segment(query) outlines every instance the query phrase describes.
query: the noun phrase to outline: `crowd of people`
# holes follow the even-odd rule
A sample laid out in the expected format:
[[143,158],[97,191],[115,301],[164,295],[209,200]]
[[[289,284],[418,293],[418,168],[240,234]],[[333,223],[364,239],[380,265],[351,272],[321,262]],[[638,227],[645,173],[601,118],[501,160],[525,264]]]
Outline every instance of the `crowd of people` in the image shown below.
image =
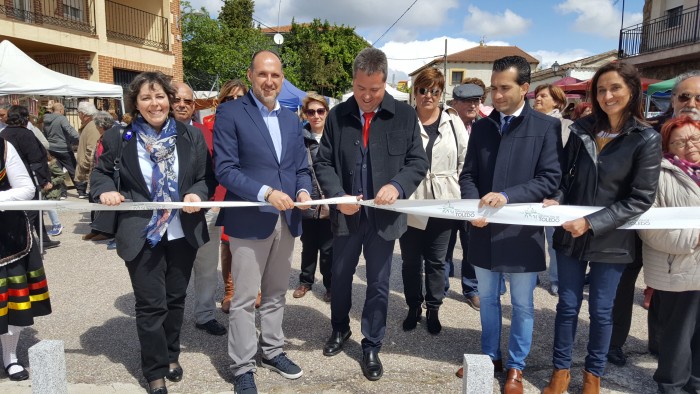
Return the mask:
[[[301,273],[291,296],[302,299],[313,287],[318,265],[331,314],[329,334],[321,352],[329,358],[340,353],[349,338],[353,275],[363,253],[368,283],[361,315],[361,371],[369,381],[381,380],[385,368],[379,356],[386,330],[392,256],[397,239],[401,250],[403,289],[408,312],[401,326],[405,332],[416,329],[425,309],[427,331],[435,336],[441,333],[439,311],[454,272],[455,241],[462,242],[461,281],[465,303],[481,314],[481,352],[492,360],[495,374],[505,373],[505,394],[523,393],[523,375],[533,340],[534,290],[549,262],[549,292],[557,297],[551,378],[543,393],[566,393],[571,379],[572,353],[586,284],[590,322],[582,392],[598,394],[607,361],[624,366],[623,346],[630,329],[634,283],[643,266],[645,283],[654,289],[649,308],[649,350],[659,358],[654,378],[661,393],[700,392],[700,229],[634,231],[617,229],[653,207],[695,207],[700,205],[700,70],[679,75],[672,92],[670,116],[654,129],[643,117],[643,94],[638,70],[623,62],[613,62],[598,69],[591,82],[590,102],[578,103],[566,118],[567,97],[557,85],[537,85],[532,108],[525,97],[530,87],[530,66],[523,57],[509,56],[494,61],[489,88],[478,78],[468,78],[454,88],[449,104],[441,101],[446,79],[438,69],[426,68],[413,78],[414,108],[386,94],[387,60],[383,51],[369,47],[358,54],[353,65],[353,97],[331,109],[323,96],[309,91],[298,116],[277,101],[285,74],[278,54],[265,50],[255,53],[246,75],[251,89],[240,79],[226,82],[218,95],[216,114],[195,122],[194,90],[157,72],[143,72],[132,81],[125,99],[133,110],[127,123],[85,101],[79,104],[80,129],[73,129],[58,102],[43,118],[43,132],[32,125],[25,106],[0,107],[0,201],[66,198],[65,170],[73,181],[79,198],[116,207],[125,202],[267,201],[255,207],[201,209],[197,207],[91,213],[91,231],[83,240],[115,239],[111,246],[126,264],[135,297],[136,328],[141,346],[141,368],[150,393],[167,394],[166,380],[177,382],[185,375],[179,360],[186,291],[193,274],[195,326],[211,335],[227,335],[235,393],[256,394],[256,354],[261,351],[260,365],[293,380],[305,373],[284,351],[283,317],[296,237],[301,237]],[[21,328],[32,324],[33,318],[52,313],[36,232],[46,248],[56,246],[63,227],[56,212],[49,212],[50,227],[39,225],[39,212],[0,211],[0,341],[5,369],[11,380],[28,379],[27,370],[17,361],[16,348]],[[376,205],[390,205],[399,200],[479,199],[479,207],[499,208],[518,203],[603,207],[598,211],[553,227],[496,224],[480,216],[468,222],[412,215],[350,203],[331,205],[294,205],[331,197],[373,200]],[[501,299],[508,285],[513,314],[505,353],[501,350],[502,314]],[[220,307],[229,317],[222,324],[215,317],[219,262],[225,291]],[[493,107],[484,105],[489,93]]]

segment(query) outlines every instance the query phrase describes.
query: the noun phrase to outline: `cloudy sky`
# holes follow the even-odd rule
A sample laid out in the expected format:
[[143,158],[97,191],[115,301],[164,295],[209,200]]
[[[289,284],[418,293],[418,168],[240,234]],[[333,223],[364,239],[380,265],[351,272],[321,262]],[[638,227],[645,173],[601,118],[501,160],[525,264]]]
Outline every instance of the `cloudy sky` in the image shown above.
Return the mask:
[[[419,0],[406,12],[414,0],[255,0],[255,19],[267,26],[289,25],[293,17],[297,23],[310,21],[317,18],[339,25],[354,26],[358,34],[388,54],[391,80],[406,79],[408,73],[429,62],[431,57],[443,55],[446,38],[448,54],[476,46],[483,37],[487,45],[515,45],[539,59],[546,68],[555,61],[563,63],[617,48],[619,31],[622,20],[622,7],[624,2],[624,27],[641,22],[644,0],[443,0]],[[212,17],[216,17],[222,5],[223,0],[189,0],[195,8],[204,7]],[[385,34],[386,30],[405,12],[404,16]]]

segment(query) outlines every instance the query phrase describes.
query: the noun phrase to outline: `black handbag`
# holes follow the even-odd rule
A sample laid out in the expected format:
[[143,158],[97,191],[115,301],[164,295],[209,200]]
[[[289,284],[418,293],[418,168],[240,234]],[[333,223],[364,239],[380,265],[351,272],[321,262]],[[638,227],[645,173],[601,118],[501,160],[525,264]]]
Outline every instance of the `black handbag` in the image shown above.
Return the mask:
[[[94,230],[112,235],[116,234],[118,221],[118,215],[119,211],[96,211],[95,217],[91,225]],[[130,140],[123,136],[125,129],[123,126],[120,130],[120,136],[122,137],[118,146],[118,151],[117,156],[114,162],[113,173],[113,179],[117,188],[117,192],[121,193],[121,186],[120,173],[122,156],[124,145]]]

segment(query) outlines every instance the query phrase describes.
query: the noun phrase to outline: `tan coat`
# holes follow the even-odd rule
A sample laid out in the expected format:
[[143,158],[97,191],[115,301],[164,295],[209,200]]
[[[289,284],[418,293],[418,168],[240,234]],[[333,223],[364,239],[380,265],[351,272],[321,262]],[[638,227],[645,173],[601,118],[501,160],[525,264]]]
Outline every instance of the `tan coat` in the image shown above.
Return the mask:
[[[644,241],[643,250],[643,262],[645,283],[655,289],[678,292],[683,291],[700,291],[700,249],[698,245],[700,237],[700,228],[669,230],[665,229],[651,230],[638,230],[639,237]],[[661,171],[656,199],[653,207],[700,207],[700,187],[687,175],[666,159],[662,160]]]
[[101,135],[94,122],[92,120],[81,128],[81,132],[78,147],[76,154],[77,163],[75,175],[75,180],[79,182],[85,182],[89,180],[93,165],[96,145]]
[[[432,151],[432,164],[425,177],[418,186],[415,192],[410,196],[408,200],[439,199],[462,199],[458,179],[463,167],[469,138],[466,128],[455,110],[449,106],[445,106],[442,112],[438,129],[439,135],[435,141]],[[421,229],[424,229],[427,224],[427,217],[408,215],[408,225]],[[424,149],[427,145],[429,136],[420,124],[421,136]]]

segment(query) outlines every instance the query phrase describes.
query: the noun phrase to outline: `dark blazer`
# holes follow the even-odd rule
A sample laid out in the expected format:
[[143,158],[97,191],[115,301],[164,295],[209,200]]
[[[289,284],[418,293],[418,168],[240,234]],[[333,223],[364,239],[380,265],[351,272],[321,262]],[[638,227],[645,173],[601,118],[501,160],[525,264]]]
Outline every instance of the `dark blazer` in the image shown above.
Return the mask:
[[[559,252],[580,260],[613,263],[632,263],[635,259],[635,231],[616,229],[648,210],[655,201],[662,158],[660,134],[648,125],[632,119],[627,121],[620,135],[610,142],[598,153],[595,139],[594,116],[588,116],[576,121],[571,127],[571,134],[565,150],[566,161],[564,178],[555,198],[560,204],[605,207],[585,217],[592,228],[581,237],[573,238],[570,233],[559,227],[554,232],[554,248]],[[572,176],[567,175],[573,167]]]
[[[395,100],[390,94],[385,93],[380,109],[372,121],[369,143],[372,175],[371,180],[375,192],[392,181],[399,185],[403,192],[403,197],[408,197],[413,193],[426,174],[429,165],[420,135],[420,128],[415,110],[406,104]],[[314,166],[316,175],[327,198],[353,194],[353,184],[354,170],[357,159],[361,154],[362,124],[358,105],[354,97],[350,97],[347,101],[336,106],[329,113]],[[396,240],[406,231],[406,215],[382,209],[375,209],[375,217],[378,234],[385,240]],[[332,205],[329,213],[334,234],[341,236],[356,232],[359,228],[360,213],[350,216],[341,213]],[[374,196],[363,196],[366,200]]]
[[[91,175],[90,181],[92,198],[97,202],[101,193],[117,191],[114,176],[114,163],[119,149],[122,149],[122,156],[120,174],[121,193],[127,199],[137,202],[151,202],[151,196],[140,169],[137,147],[138,143],[136,135],[128,141],[124,140],[119,127],[113,127],[104,133],[102,141],[104,149]],[[178,182],[180,199],[187,194],[197,194],[203,202],[209,200],[214,191],[215,183],[211,167],[211,160],[202,133],[195,128],[178,122],[177,127]],[[152,210],[142,210],[138,211],[121,211],[118,216],[116,238],[118,255],[125,261],[132,261],[143,248],[146,241],[145,230],[152,215]],[[190,214],[180,211],[180,219],[185,237],[192,247],[197,248],[209,241],[208,231],[203,210]]]
[[[509,203],[537,203],[554,194],[561,179],[560,155],[562,150],[561,141],[561,123],[558,119],[536,112],[526,103],[520,115],[512,120],[509,131],[502,138],[499,132],[500,126],[500,113],[495,110],[487,117],[474,122],[470,136],[465,162],[459,181],[462,199],[479,199],[490,192],[506,192]],[[470,227],[468,258],[473,265],[498,272],[537,272],[546,269],[543,227],[508,225],[491,223],[482,228]]]
[[[240,99],[223,103],[217,108],[213,142],[215,171],[218,182],[227,189],[225,201],[258,201],[258,194],[261,188],[266,185],[285,193],[295,201],[298,190],[305,189],[310,193],[312,189],[309,167],[299,118],[291,111],[282,107],[278,116],[282,145],[281,162],[277,157],[270,133],[250,92]],[[280,212],[272,206],[262,207],[225,208],[220,211],[216,225],[223,225],[225,233],[232,237],[243,239],[265,239],[273,233]],[[295,237],[301,235],[301,212],[298,208],[284,211],[290,233]]]

